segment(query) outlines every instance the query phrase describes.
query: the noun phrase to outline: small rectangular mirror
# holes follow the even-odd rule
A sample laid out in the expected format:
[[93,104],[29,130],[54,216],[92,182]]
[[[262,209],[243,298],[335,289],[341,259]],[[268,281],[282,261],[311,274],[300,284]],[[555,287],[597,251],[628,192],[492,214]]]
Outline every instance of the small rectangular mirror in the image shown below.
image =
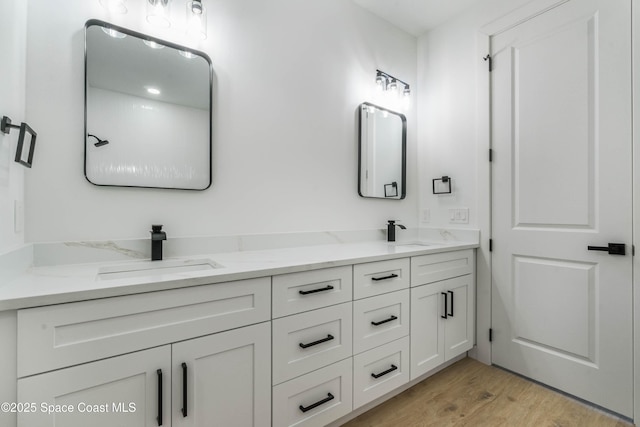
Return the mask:
[[210,187],[212,178],[211,157],[212,68],[210,59],[202,53],[97,20],[89,20],[85,28],[85,175],[88,181],[96,185],[202,190]]
[[406,195],[406,116],[366,102],[359,106],[359,174],[358,191],[360,196],[373,198],[396,199],[404,199]]

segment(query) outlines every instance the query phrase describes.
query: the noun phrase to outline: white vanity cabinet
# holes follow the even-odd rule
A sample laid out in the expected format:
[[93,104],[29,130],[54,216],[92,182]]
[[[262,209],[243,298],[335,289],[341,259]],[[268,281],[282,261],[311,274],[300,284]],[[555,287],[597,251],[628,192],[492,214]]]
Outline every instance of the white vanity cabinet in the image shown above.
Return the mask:
[[408,382],[409,374],[410,291],[410,258],[402,258],[354,265],[354,392],[354,409],[360,407]]
[[471,349],[474,341],[475,291],[475,260],[473,250],[468,250],[412,257],[411,319],[411,380],[417,378],[449,360]]
[[[202,426],[269,426],[271,422],[271,374],[270,279],[264,278],[60,305],[21,310],[18,314],[19,341],[18,348],[19,372],[29,373],[18,378],[18,401],[54,405],[53,410],[73,407],[74,413],[45,413],[40,408],[34,413],[18,413],[18,426]],[[40,354],[31,352],[28,345],[38,341]],[[60,369],[45,372],[51,365]],[[86,412],[86,408],[99,412]]]
[[18,427],[79,426],[172,427],[318,427],[337,424],[421,380],[437,367],[471,349],[474,341],[475,255],[472,248],[403,258],[383,255],[372,261],[249,279],[22,309],[17,311],[17,403],[30,405],[16,415]]
[[323,426],[351,412],[352,408],[352,355],[353,351],[352,326],[352,266],[347,266],[273,276],[273,283],[273,423],[273,427],[298,426]]

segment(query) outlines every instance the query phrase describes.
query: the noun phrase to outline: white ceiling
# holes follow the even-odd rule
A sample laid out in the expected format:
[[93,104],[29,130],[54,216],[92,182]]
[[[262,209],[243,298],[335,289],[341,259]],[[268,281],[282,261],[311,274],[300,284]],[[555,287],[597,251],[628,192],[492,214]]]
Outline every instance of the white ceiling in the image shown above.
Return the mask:
[[411,34],[418,36],[433,28],[462,13],[466,10],[486,0],[354,0],[355,3]]

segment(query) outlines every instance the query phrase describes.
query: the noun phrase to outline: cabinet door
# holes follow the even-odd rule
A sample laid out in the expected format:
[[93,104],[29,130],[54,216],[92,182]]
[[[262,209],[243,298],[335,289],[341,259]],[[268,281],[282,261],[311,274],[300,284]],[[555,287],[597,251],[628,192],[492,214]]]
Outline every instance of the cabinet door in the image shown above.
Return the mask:
[[167,426],[171,425],[170,414],[170,391],[171,377],[170,364],[171,354],[170,345],[156,348],[38,375],[18,380],[18,402],[35,404],[34,412],[18,414],[18,427],[43,427],[47,426],[66,427],[138,427]]
[[474,290],[473,281],[474,275],[467,275],[453,279],[444,281],[443,285],[448,296],[447,319],[442,319],[445,327],[444,332],[445,343],[444,347],[445,357],[445,361],[450,359],[471,349],[473,345],[474,339],[473,321],[474,319]]
[[411,367],[410,371],[412,380],[426,373],[445,361],[444,354],[444,324],[439,317],[445,313],[443,290],[444,290],[440,282],[434,284],[411,288]]
[[270,374],[271,358],[271,333],[270,322],[264,323],[174,344],[172,351],[173,375],[173,402],[172,407],[173,427],[201,427],[232,427],[271,426],[271,378]]

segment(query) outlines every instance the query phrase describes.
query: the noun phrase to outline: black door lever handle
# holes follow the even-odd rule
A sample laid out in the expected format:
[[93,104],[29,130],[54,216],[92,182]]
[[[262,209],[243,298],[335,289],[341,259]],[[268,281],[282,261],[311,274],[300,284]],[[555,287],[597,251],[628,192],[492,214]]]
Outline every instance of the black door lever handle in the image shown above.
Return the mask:
[[608,246],[604,247],[605,246],[588,246],[588,250],[599,251],[603,251],[607,252],[612,255],[626,255],[626,248],[625,244],[619,243],[608,243]]

